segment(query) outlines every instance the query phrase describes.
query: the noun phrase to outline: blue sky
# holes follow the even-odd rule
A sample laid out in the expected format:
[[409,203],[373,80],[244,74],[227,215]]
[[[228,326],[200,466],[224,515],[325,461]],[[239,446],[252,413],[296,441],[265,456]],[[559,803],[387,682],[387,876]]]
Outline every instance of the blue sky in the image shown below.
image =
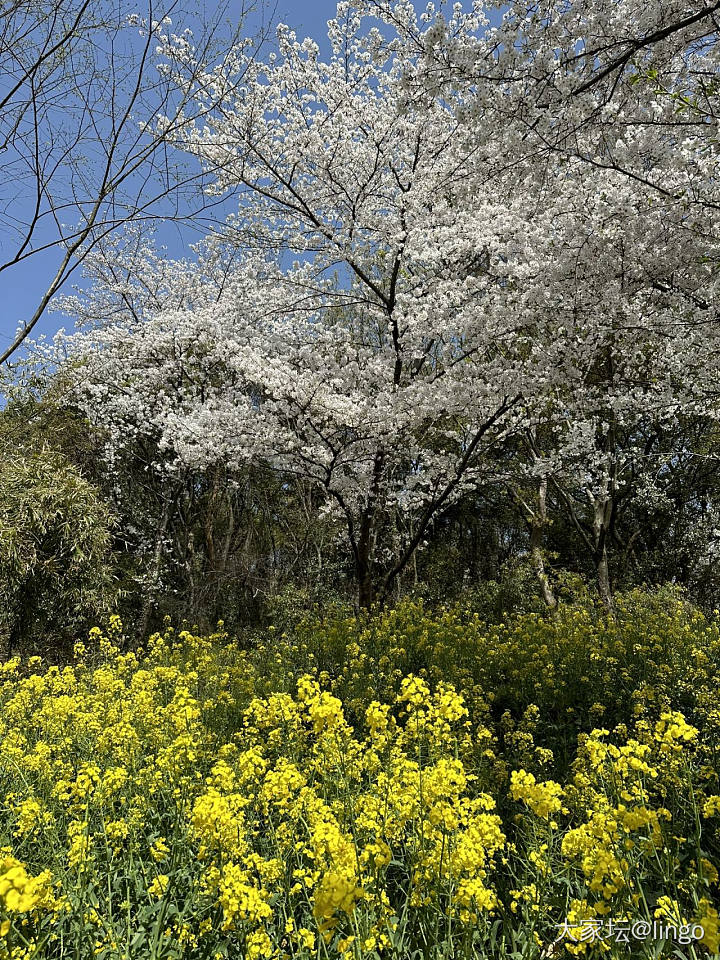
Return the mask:
[[287,23],[293,27],[299,35],[311,36],[320,43],[327,33],[327,21],[335,15],[336,4],[327,0],[310,0],[304,3],[294,3],[290,0],[286,0],[278,4],[278,21]]
[[[60,253],[56,248],[35,255],[0,273],[0,343],[8,344],[19,324],[32,314],[40,297],[50,282],[60,261]],[[327,22],[335,13],[335,0],[310,0],[304,3],[295,3],[290,0],[278,0],[274,13],[274,21],[287,23],[301,36],[312,36],[322,47],[327,45]],[[186,244],[198,238],[175,229],[161,232],[160,240],[167,248],[169,256],[179,256],[187,252]],[[68,322],[56,313],[47,311],[34,329],[33,337],[40,335],[52,336],[61,325]],[[81,274],[77,269],[61,292],[71,292],[72,284],[82,284]],[[252,35],[261,19],[261,10],[250,15],[248,30]],[[7,182],[0,189],[0,195],[8,196],[14,189],[18,191],[23,188]],[[3,244],[2,230],[0,230],[0,258],[12,249],[9,243]],[[270,8],[269,4],[265,9],[265,17]],[[32,203],[32,197],[28,197],[28,203]]]

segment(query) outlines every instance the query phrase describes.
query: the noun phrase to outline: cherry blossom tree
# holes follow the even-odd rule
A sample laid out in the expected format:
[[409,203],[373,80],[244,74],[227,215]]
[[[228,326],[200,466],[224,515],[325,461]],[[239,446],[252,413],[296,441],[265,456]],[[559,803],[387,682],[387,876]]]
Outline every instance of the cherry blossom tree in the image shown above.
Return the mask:
[[[597,568],[601,595],[610,602],[607,551],[622,503],[627,503],[684,450],[680,434],[677,448],[660,455],[654,440],[674,423],[681,411],[714,415],[717,376],[714,303],[717,262],[717,4],[545,1],[478,5],[468,14],[456,5],[449,17],[432,5],[419,17],[411,4],[369,1],[361,7],[388,25],[417,56],[405,71],[405,85],[421,100],[428,90],[456,104],[455,115],[483,148],[495,178],[515,177],[529,185],[528,201],[554,213],[546,228],[556,255],[543,274],[544,294],[560,320],[546,332],[546,341],[570,375],[557,395],[561,422],[554,450],[539,456],[532,434],[528,436],[529,470],[540,477],[536,507],[530,509],[533,534],[537,537],[539,518],[546,512],[545,483],[553,476],[557,502],[568,511]],[[485,144],[487,128],[494,130],[491,144]]]
[[[616,24],[607,5],[511,6],[501,27],[493,27],[480,9],[445,18],[431,7],[422,15],[404,3],[341,4],[328,29],[333,55],[324,63],[314,42],[280,29],[277,55],[262,64],[236,49],[221,69],[201,75],[197,96],[203,123],[185,123],[175,145],[197,156],[214,177],[214,194],[236,193],[238,210],[195,265],[169,266],[147,254],[142,283],[105,274],[77,314],[105,319],[73,342],[86,410],[107,425],[115,442],[151,430],[170,470],[236,467],[256,459],[309,481],[325,496],[325,509],[343,520],[362,606],[387,595],[439,514],[480,483],[534,484],[537,499],[525,502],[537,575],[546,585],[541,536],[551,503],[568,514],[596,569],[600,595],[612,605],[609,552],[622,506],[645,494],[676,451],[651,439],[687,416],[714,416],[717,374],[714,311],[718,258],[709,110],[686,126],[682,84],[715,54],[700,45],[700,19],[636,48],[610,71],[604,68],[634,44],[628,39],[615,51],[594,46]],[[645,59],[652,51],[685,74],[660,90]],[[630,37],[646,37],[662,28],[623,4]],[[592,56],[575,58],[582,32]]]
[[[238,189],[239,209],[222,239],[249,252],[220,299],[157,313],[154,317],[101,328],[92,376],[84,372],[93,409],[113,412],[116,438],[152,424],[179,462],[208,465],[219,458],[236,465],[251,457],[265,457],[281,470],[309,477],[326,493],[327,507],[344,519],[362,606],[385,596],[422,541],[431,519],[484,474],[483,452],[528,417],[528,378],[519,361],[526,340],[514,301],[515,249],[527,229],[518,198],[478,194],[471,212],[458,206],[473,159],[455,136],[459,125],[446,105],[429,98],[420,111],[408,101],[402,81],[402,61],[384,51],[380,35],[360,33],[361,19],[348,12],[330,25],[334,53],[328,64],[320,61],[316,45],[280,31],[280,58],[263,66],[239,54],[234,68],[246,79],[239,86],[232,71],[200,84],[224,105],[184,144],[221,172],[217,190]],[[411,532],[398,541],[394,512],[413,512]]]

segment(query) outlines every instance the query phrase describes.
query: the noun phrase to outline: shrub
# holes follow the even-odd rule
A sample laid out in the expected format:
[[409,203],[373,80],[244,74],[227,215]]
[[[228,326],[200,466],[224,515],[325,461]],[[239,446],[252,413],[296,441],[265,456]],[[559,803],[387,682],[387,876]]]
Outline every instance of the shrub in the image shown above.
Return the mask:
[[108,563],[110,545],[111,515],[94,488],[60,454],[46,450],[33,452],[21,451],[19,456],[8,456],[0,462],[0,648],[8,657],[18,647],[65,643],[94,617],[108,613],[113,593],[113,585]]

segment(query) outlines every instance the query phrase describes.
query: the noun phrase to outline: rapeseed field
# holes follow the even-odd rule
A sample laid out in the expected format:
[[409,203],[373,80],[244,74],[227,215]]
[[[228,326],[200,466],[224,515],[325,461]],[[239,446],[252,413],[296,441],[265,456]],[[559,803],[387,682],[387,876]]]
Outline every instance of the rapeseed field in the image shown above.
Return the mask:
[[[118,617],[77,645],[71,663],[16,658],[0,666],[0,959],[219,958],[547,958],[573,955],[711,957],[720,951],[720,628],[671,590],[620,596],[614,618],[585,603],[566,604],[555,618],[521,613],[491,625],[463,605],[431,610],[416,600],[359,619],[343,613],[310,616],[285,631],[269,629],[238,642],[219,629],[209,637],[167,626],[141,650],[128,651]],[[661,940],[637,934],[654,926],[673,934]],[[612,930],[633,930],[627,942],[607,935]]]

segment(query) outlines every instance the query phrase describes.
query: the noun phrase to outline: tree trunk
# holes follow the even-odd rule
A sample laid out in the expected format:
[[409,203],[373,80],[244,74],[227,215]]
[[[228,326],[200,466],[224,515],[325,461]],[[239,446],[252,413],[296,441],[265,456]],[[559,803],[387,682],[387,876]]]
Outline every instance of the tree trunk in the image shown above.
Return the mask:
[[415,531],[401,556],[386,575],[380,591],[380,604],[384,603],[394,585],[395,580],[403,571],[421,542],[429,525],[440,513],[446,502],[454,492],[462,479],[470,461],[481,441],[492,428],[520,399],[520,394],[512,399],[506,398],[498,410],[479,427],[456,468],[454,474],[440,493],[428,503],[416,526]]
[[602,603],[610,613],[614,614],[614,602],[611,583],[606,543],[611,521],[613,504],[610,496],[596,501],[594,508],[594,519],[593,526],[595,543],[594,558],[598,591]]
[[197,613],[197,587],[195,571],[196,563],[195,557],[194,532],[190,531],[187,541],[184,563],[185,567],[188,585],[187,609],[188,613],[188,620],[193,624],[196,619]]
[[544,535],[544,528],[547,523],[547,479],[541,479],[538,490],[537,508],[530,521],[530,549],[533,568],[539,583],[542,596],[545,603],[553,616],[557,610],[557,601],[548,578],[545,567],[545,562],[542,548]]
[[373,531],[373,500],[371,496],[361,519],[355,562],[357,582],[358,586],[357,599],[358,610],[366,610],[371,607],[374,596],[372,571],[372,549],[374,540]]
[[159,526],[156,535],[152,560],[150,566],[150,573],[147,591],[143,604],[138,633],[139,640],[143,640],[147,632],[153,601],[153,596],[159,581],[164,544],[172,511],[176,497],[172,496],[167,498],[164,504]]
[[599,595],[602,602],[609,612],[614,613],[614,602],[609,571],[607,552],[604,546],[596,561],[597,583]]
[[359,610],[368,610],[372,605],[374,595],[371,572],[367,568],[364,572],[358,571],[358,606]]
[[355,556],[356,571],[358,586],[357,603],[359,610],[366,610],[370,608],[374,599],[373,570],[373,558],[375,542],[375,533],[374,524],[385,457],[383,450],[378,450],[374,458],[372,479],[364,511],[361,518]]

